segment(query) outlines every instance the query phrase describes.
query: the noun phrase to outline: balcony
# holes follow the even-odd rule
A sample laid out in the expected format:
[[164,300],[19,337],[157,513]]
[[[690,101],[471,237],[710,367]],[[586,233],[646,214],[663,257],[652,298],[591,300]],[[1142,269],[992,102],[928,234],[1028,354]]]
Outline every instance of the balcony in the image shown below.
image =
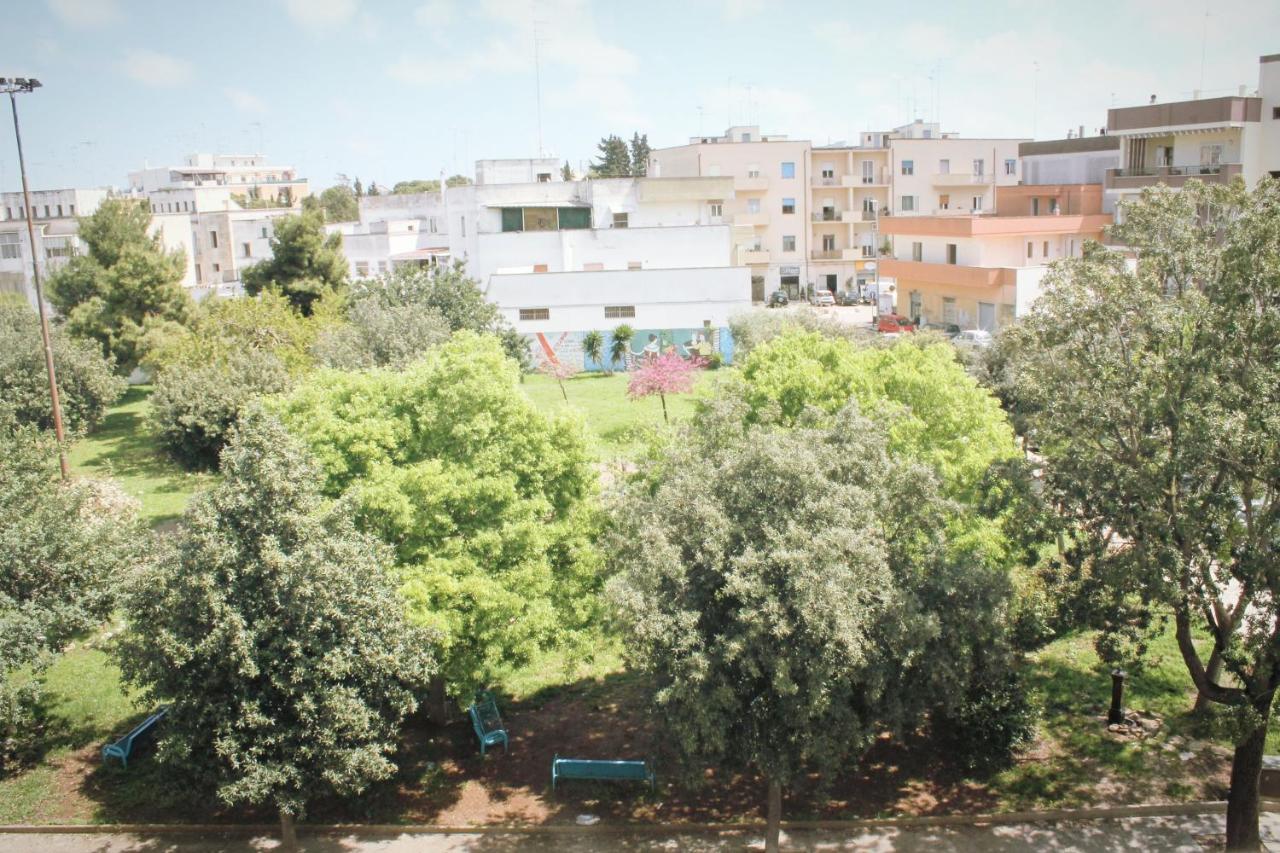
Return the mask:
[[839,211],[832,208],[826,208],[811,213],[811,221],[815,223],[840,223],[844,221],[843,217],[849,212],[845,211]]
[[876,210],[862,210],[859,219],[862,222],[876,222],[878,219],[878,214]]
[[732,218],[732,224],[736,227],[749,227],[768,226],[770,219],[770,215],[766,212],[747,212],[734,214]]
[[900,289],[904,281],[938,284],[960,287],[984,289],[1017,284],[1017,269],[1004,267],[977,267],[952,264],[900,260],[891,258],[881,259],[879,268],[881,275],[897,279]]
[[844,260],[844,254],[849,249],[837,249],[827,250],[811,250],[810,255],[811,260],[820,261],[837,261]]
[[1104,187],[1109,190],[1136,190],[1160,184],[1173,188],[1181,188],[1189,179],[1196,179],[1207,183],[1226,184],[1242,173],[1242,164],[1222,164],[1220,165],[1171,166],[1134,169],[1110,169],[1105,172]]
[[770,252],[764,248],[739,247],[738,252],[738,265],[768,264],[770,261]]
[[814,176],[811,181],[812,188],[839,188],[843,187],[842,178],[837,176]]
[[763,192],[768,190],[769,186],[769,178],[762,176],[757,175],[753,176],[740,176],[734,178],[734,188],[736,192]]
[[934,174],[932,181],[933,186],[944,187],[984,186],[994,183],[993,176],[982,174],[960,173],[948,173],[944,174]]
[[841,181],[842,186],[851,188],[871,186],[886,186],[889,182],[886,175],[886,169],[881,167],[873,170],[872,175],[867,175],[859,174],[842,176]]

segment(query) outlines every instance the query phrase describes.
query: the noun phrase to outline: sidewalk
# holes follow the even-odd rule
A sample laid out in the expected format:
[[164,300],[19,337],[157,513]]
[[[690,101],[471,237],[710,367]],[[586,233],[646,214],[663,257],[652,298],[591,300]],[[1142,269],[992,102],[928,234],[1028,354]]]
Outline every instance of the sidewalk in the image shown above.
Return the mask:
[[[876,851],[880,853],[915,853],[919,851],[996,851],[1002,853],[1029,851],[1068,851],[1086,853],[1109,851],[1180,851],[1202,853],[1220,843],[1224,820],[1222,813],[1197,815],[1123,818],[977,826],[881,826],[846,830],[806,829],[784,834],[783,850],[810,851]],[[301,835],[300,846],[307,853],[506,853],[510,851],[544,851],[548,853],[588,853],[592,851],[731,851],[763,849],[759,831],[676,831],[565,827],[524,832],[407,832],[399,835],[350,833],[343,835]],[[234,853],[275,850],[278,843],[274,837],[235,835],[202,838],[186,833],[147,835],[94,833],[23,834],[0,832],[0,850],[39,853]],[[1280,853],[1280,812],[1264,813],[1263,838],[1267,849]]]

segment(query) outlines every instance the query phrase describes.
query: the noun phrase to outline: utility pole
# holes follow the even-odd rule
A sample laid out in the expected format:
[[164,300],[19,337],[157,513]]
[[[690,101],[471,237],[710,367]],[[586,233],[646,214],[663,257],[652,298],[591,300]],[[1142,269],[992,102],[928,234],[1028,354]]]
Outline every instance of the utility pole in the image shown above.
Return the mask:
[[0,91],[7,92],[10,98],[26,216],[27,227],[32,256],[32,271],[51,398],[53,419],[58,444],[61,476],[64,481],[69,479],[69,469],[65,451],[65,440],[57,382],[46,309],[41,286],[38,250],[34,224],[34,211],[31,202],[23,152],[16,102],[16,93],[30,93],[43,84],[32,78],[0,78]]

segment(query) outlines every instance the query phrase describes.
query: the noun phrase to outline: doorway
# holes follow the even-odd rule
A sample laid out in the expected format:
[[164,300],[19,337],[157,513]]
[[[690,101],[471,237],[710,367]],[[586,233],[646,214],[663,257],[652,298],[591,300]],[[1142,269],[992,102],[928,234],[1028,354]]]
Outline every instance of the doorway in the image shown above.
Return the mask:
[[826,274],[825,277],[826,288],[833,294],[837,292],[838,286],[838,274]]
[[992,303],[978,302],[978,325],[980,329],[990,332],[994,332],[996,325],[996,314],[995,305]]

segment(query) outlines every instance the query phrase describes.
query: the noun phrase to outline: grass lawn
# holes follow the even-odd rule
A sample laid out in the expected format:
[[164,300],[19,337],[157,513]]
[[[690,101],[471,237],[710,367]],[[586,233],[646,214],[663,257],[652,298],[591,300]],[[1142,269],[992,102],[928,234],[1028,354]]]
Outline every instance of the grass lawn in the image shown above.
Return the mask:
[[[581,415],[590,433],[597,441],[596,452],[601,459],[634,456],[643,445],[644,431],[663,426],[662,403],[657,396],[634,400],[625,395],[629,377],[625,372],[611,375],[583,372],[565,381],[564,395],[555,379],[541,374],[532,374],[525,377],[521,387],[538,408],[546,412],[575,411]],[[714,372],[704,372],[698,379],[693,393],[666,397],[668,415],[673,423],[692,414],[696,394],[713,381]]]
[[187,472],[167,456],[147,429],[145,423],[151,386],[131,386],[121,400],[109,409],[106,416],[95,431],[72,447],[69,461],[76,474],[112,477],[131,495],[140,500],[142,517],[154,526],[180,517],[193,491],[213,481],[212,475]]

